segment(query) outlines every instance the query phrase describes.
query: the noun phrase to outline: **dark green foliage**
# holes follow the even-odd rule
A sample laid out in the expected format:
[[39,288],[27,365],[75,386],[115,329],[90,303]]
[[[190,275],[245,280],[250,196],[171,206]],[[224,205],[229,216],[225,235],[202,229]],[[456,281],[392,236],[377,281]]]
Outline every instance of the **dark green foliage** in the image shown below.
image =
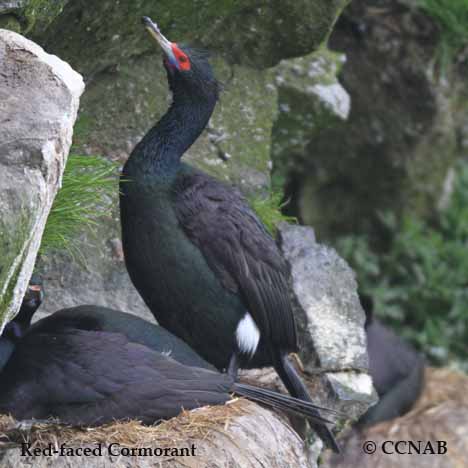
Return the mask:
[[456,184],[450,204],[432,223],[407,216],[400,221],[390,215],[381,216],[382,224],[392,239],[388,250],[379,254],[373,248],[369,239],[364,236],[346,237],[339,240],[338,249],[356,271],[361,292],[368,294],[374,299],[376,313],[397,329],[400,334],[408,338],[438,364],[453,358],[468,361],[468,163],[458,167]]
[[116,164],[98,156],[92,156],[70,155],[63,176],[62,186],[55,199],[43,234],[40,254],[44,255],[50,250],[67,250],[71,253],[77,253],[74,241],[79,234],[94,227],[99,217],[109,214],[111,207],[111,199],[117,195],[117,178],[118,172]]
[[440,46],[441,58],[444,64],[449,64],[453,57],[468,45],[468,0],[420,0],[420,6],[439,25],[441,42]]

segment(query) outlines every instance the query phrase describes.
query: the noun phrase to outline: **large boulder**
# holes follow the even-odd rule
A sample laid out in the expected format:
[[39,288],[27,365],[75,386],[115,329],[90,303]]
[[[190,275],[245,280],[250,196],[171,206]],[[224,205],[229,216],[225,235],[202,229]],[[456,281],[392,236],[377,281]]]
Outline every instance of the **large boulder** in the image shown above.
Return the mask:
[[48,54],[38,45],[11,31],[0,30],[0,189],[0,327],[17,312],[33,269],[42,234],[51,205],[60,183],[63,170],[70,146],[80,96],[84,88],[83,79],[69,65],[56,57]]

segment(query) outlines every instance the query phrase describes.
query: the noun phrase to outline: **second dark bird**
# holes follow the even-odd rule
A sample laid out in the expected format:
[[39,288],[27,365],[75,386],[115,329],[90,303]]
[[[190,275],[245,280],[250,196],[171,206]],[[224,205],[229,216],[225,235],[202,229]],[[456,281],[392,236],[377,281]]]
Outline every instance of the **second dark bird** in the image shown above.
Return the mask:
[[[180,161],[181,157],[203,131],[216,105],[220,87],[215,78],[206,53],[168,41],[149,18],[143,18],[144,26],[160,45],[164,53],[164,63],[173,100],[169,110],[134,149],[122,172],[120,203],[123,245],[126,265],[133,283],[160,324],[185,341],[205,359],[220,369],[229,368],[229,373],[236,379],[238,367],[260,367],[273,365],[290,393],[295,397],[311,402],[307,388],[288,359],[288,354],[298,350],[294,319],[288,291],[288,268],[274,241],[238,191]],[[313,422],[314,429],[330,448],[338,450],[334,437],[327,427]]]
[[[61,423],[86,426],[103,424],[122,419],[137,419],[147,424],[175,416],[182,411],[206,405],[222,404],[230,399],[232,392],[268,406],[314,418],[318,407],[268,390],[234,382],[230,376],[217,372],[184,343],[164,329],[129,314],[95,306],[83,306],[62,310],[43,319],[30,326],[30,320],[42,301],[37,288],[28,291],[17,319],[9,323],[0,337],[0,413],[8,413],[19,419],[35,419],[58,418]],[[316,421],[324,421],[319,416]]]

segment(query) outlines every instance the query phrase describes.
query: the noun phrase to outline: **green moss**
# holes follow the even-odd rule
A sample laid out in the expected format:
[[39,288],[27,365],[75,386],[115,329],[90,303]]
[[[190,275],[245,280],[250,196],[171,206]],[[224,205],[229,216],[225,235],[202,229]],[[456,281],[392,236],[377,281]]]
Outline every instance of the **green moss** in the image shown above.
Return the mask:
[[276,237],[277,227],[280,222],[298,223],[295,217],[284,215],[281,210],[288,202],[282,202],[283,198],[283,194],[280,192],[270,192],[267,197],[257,197],[253,196],[249,197],[249,202],[252,208],[256,213],[272,236]]
[[25,23],[23,34],[31,34],[37,37],[44,32],[56,17],[60,15],[64,7],[68,2],[68,0],[29,0],[29,1],[21,14]]
[[16,285],[17,277],[21,269],[23,263],[22,252],[26,251],[26,245],[31,228],[31,223],[29,214],[24,210],[20,210],[18,216],[8,222],[2,221],[0,225],[0,284],[2,288],[0,291],[0,324],[6,318]]
[[3,15],[5,16],[0,16],[0,29],[5,29],[20,33],[21,31],[21,25],[17,18],[13,15]]

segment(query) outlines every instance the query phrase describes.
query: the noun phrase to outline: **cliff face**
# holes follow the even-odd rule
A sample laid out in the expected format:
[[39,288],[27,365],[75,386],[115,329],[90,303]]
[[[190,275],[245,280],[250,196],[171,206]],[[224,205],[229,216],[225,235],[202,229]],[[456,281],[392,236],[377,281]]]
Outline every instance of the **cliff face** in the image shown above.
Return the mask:
[[[170,98],[160,54],[139,21],[142,15],[152,16],[171,40],[199,45],[210,50],[217,75],[225,87],[222,96],[207,130],[185,156],[187,161],[218,177],[236,183],[247,193],[264,193],[270,189],[271,155],[271,134],[278,115],[278,85],[283,69],[298,56],[313,53],[324,44],[347,1],[300,1],[290,5],[277,1],[260,6],[252,1],[219,1],[208,0],[189,2],[120,1],[118,5],[110,1],[91,2],[81,1],[31,1],[23,0],[0,7],[0,25],[20,31],[69,63],[85,77],[86,87],[74,133],[73,153],[102,155],[120,163],[124,162],[135,144],[166,110]],[[129,282],[121,254],[116,202],[115,216],[103,219],[97,229],[97,235],[87,238],[80,246],[86,269],[58,253],[42,260],[41,268],[47,277],[48,300],[43,311],[51,312],[60,307],[86,302],[102,303],[145,315],[145,307]],[[330,75],[329,70],[322,70],[317,78],[321,82],[321,75]]]
[[[294,122],[296,116],[312,106],[314,97],[294,89],[290,79],[283,88],[281,97],[288,111],[281,114],[273,136],[273,158],[280,175],[288,181],[293,207],[304,223],[313,225],[319,235],[328,239],[351,233],[379,234],[377,216],[379,212],[392,212],[399,216],[410,213],[424,218],[435,211],[444,197],[456,161],[466,155],[466,121],[468,113],[466,102],[466,70],[454,59],[441,58],[441,25],[419,7],[426,2],[383,0],[358,0],[352,2],[339,19],[329,40],[329,47],[344,54],[347,60],[339,66],[339,80],[350,96],[351,105],[348,119],[328,118],[316,113],[305,130]],[[283,126],[290,132],[280,132]]]

